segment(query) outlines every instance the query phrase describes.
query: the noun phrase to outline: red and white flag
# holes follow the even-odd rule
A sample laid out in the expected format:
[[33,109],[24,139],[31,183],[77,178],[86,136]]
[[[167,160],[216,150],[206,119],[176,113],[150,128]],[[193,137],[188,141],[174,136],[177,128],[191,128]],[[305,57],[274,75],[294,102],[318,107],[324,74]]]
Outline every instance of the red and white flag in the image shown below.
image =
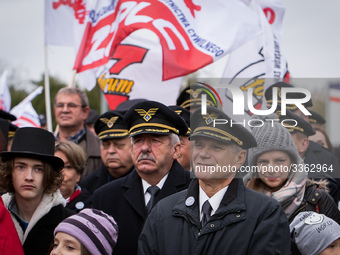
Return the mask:
[[86,10],[87,0],[45,0],[45,44],[50,45],[65,46],[69,46],[77,48],[84,32],[85,25],[87,20],[87,16],[88,12]]
[[158,1],[150,0],[137,0],[133,1],[125,0],[114,1],[110,0],[97,0],[94,8],[90,10],[89,19],[80,48],[74,68],[81,74],[77,76],[89,90],[98,82],[105,95],[111,98],[110,108],[114,109],[118,102],[136,98],[156,99],[165,104],[174,104],[178,93],[182,77],[199,69],[215,61],[236,49],[260,33],[260,22],[256,14],[243,3],[238,0],[216,0],[212,2],[203,0],[162,0]]
[[[244,115],[234,116],[235,120],[250,119],[252,112],[249,108],[247,103],[249,90],[252,90],[252,104],[255,109],[265,109],[266,105],[263,97],[265,89],[277,81],[285,79],[288,82],[289,76],[287,62],[282,52],[279,38],[281,34],[283,17],[284,13],[284,8],[279,0],[272,1],[262,0],[248,0],[249,7],[253,12],[257,14],[261,22],[262,33],[246,43],[230,54],[223,76],[224,78],[222,82],[224,85],[231,84],[237,86],[244,92],[245,111]],[[223,109],[226,113],[230,113],[233,108],[233,97],[231,91],[227,89],[223,90],[218,90],[222,99],[223,105]]]
[[11,96],[7,82],[7,76],[8,72],[6,71],[5,70],[0,79],[0,110],[2,110],[6,112],[9,112],[11,107]]
[[30,94],[22,101],[11,110],[10,113],[16,116],[17,120],[12,122],[15,125],[19,127],[41,127],[39,117],[32,105],[31,102],[37,95],[41,94],[43,90],[43,89],[42,85],[36,89]]

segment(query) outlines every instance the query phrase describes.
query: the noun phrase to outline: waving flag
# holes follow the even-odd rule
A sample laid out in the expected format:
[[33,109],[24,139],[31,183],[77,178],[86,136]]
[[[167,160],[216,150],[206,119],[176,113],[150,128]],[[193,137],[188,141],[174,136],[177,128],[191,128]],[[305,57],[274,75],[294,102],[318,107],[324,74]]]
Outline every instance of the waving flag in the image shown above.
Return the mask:
[[68,46],[75,47],[77,48],[84,32],[86,21],[86,16],[89,14],[86,10],[87,0],[45,0],[45,44],[49,45]]
[[[160,101],[166,104],[174,103],[179,89],[181,77],[197,70],[213,62],[237,48],[260,33],[260,23],[256,14],[243,3],[237,0],[217,0],[212,2],[203,0],[162,0],[158,1],[150,0],[137,0],[133,1],[125,0],[116,1],[106,0],[97,0],[94,8],[90,10],[89,19],[74,67],[80,73],[87,88],[92,88],[98,82],[106,95],[113,96],[112,100],[118,102],[138,97],[149,98],[156,97]],[[109,107],[114,108],[114,103]]]
[[[289,74],[286,60],[283,55],[279,39],[281,35],[282,22],[284,13],[284,8],[278,0],[273,1],[261,0],[252,0],[248,2],[249,8],[257,14],[261,22],[262,34],[249,41],[239,48],[230,54],[223,76],[223,84],[232,84],[241,88],[245,95],[245,102],[247,102],[248,92],[251,88],[252,92],[252,97],[253,107],[256,109],[266,108],[266,104],[263,100],[263,95],[266,88],[279,80],[289,79]],[[222,98],[223,106],[223,110],[228,113],[232,108],[233,101],[231,91],[227,90],[218,90]],[[235,116],[236,121],[238,119],[250,118],[252,113],[249,109],[247,104],[245,104],[245,112],[243,116]]]
[[6,112],[9,112],[11,107],[11,97],[9,89],[7,82],[7,70],[6,72],[5,70],[0,79],[0,110],[2,110]]
[[43,90],[43,89],[42,85],[36,89],[21,102],[10,111],[10,113],[17,117],[17,120],[12,122],[15,125],[19,127],[40,127],[40,122],[39,117],[32,105],[31,102],[37,95],[41,94]]

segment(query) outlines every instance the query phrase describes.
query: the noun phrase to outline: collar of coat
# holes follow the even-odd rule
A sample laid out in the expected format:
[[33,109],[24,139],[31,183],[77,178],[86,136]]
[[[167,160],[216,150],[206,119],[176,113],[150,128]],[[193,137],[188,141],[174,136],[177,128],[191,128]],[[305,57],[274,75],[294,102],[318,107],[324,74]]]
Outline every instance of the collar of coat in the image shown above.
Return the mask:
[[[246,210],[245,201],[245,188],[243,184],[242,179],[238,178],[234,178],[229,185],[229,187],[222,200],[219,207],[214,215],[209,219],[211,220],[218,219],[223,217],[228,214],[235,214],[239,215],[237,220],[242,220],[245,218],[245,214],[241,212]],[[173,208],[173,213],[178,213],[183,214],[187,216],[198,226],[200,225],[199,220],[199,184],[198,179],[193,179],[188,189],[183,206],[183,201],[179,201]],[[186,205],[186,201],[191,197],[195,198],[194,199],[194,203],[191,205]]]

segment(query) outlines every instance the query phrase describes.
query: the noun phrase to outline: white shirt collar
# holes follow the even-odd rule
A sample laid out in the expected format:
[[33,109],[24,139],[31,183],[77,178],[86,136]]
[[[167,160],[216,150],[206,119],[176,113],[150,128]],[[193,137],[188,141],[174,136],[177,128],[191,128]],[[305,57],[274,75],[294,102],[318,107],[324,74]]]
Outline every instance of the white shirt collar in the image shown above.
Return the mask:
[[[151,185],[143,179],[142,178],[143,192],[144,190],[145,205],[147,205],[148,201],[149,201],[151,196],[147,191],[147,190]],[[159,183],[155,185],[160,188],[161,190],[167,178],[169,173],[167,173],[159,182]]]
[[203,203],[207,200],[209,200],[209,202],[212,208],[211,215],[215,214],[229,186],[229,185],[220,190],[210,198],[207,195],[201,187],[200,185],[199,188],[199,200],[200,216],[200,220],[201,220],[203,215],[202,210]]

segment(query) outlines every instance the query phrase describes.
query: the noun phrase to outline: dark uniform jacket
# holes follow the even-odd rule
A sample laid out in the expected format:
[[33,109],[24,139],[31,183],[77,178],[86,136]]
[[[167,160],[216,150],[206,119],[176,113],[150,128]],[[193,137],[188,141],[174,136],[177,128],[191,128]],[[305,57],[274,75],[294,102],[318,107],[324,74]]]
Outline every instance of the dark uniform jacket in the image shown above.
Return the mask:
[[332,196],[336,204],[339,202],[340,169],[336,157],[330,151],[323,147],[319,144],[309,140],[309,146],[305,155],[304,162],[310,170],[312,165],[318,167],[327,166],[327,169],[332,169],[332,173],[330,170],[326,172],[321,171],[320,173],[317,173],[315,168],[314,172],[308,171],[308,177],[315,180],[326,179],[328,182],[328,187],[330,195]]
[[[94,191],[104,185],[112,181],[118,179],[113,177],[112,177],[108,170],[106,168],[104,164],[102,162],[102,165],[94,171],[84,178],[81,181],[79,185],[89,191],[90,194],[93,194]],[[123,176],[125,176],[131,172],[135,168],[133,167]]]
[[66,205],[66,208],[75,212],[76,213],[80,212],[83,209],[92,207],[92,196],[87,190],[82,187],[81,190],[81,192],[76,198]]
[[201,226],[199,212],[199,187],[198,180],[194,179],[187,190],[176,194],[164,199],[157,204],[151,212],[145,224],[138,243],[138,255],[145,255],[159,254],[166,255],[189,255],[199,254],[203,255],[230,254],[250,255],[259,254],[263,255],[266,254],[270,255],[279,254],[283,255],[290,254],[290,240],[289,227],[286,216],[280,205],[276,200],[244,187],[242,179],[234,179],[230,184],[227,191],[224,196],[218,209],[203,228]]
[[[143,188],[141,179],[134,169],[129,175],[109,183],[96,190],[93,195],[93,208],[102,210],[113,217],[116,221],[118,226],[118,240],[113,252],[113,254],[126,255],[133,254],[137,254],[137,242],[147,216],[146,211]],[[167,178],[162,188],[156,198],[156,203],[163,198],[187,188],[190,182],[190,174],[175,160],[170,170]]]

